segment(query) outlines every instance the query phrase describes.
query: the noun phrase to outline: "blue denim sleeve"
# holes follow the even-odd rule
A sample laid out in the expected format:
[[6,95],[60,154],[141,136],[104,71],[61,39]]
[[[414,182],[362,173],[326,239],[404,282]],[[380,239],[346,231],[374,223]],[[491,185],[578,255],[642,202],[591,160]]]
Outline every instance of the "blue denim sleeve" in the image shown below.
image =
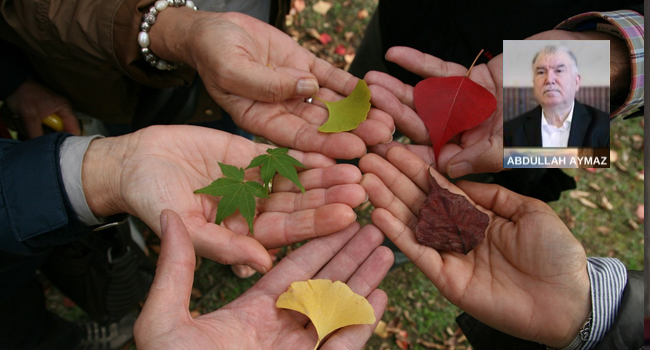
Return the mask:
[[54,133],[23,142],[4,139],[0,139],[0,250],[24,254],[36,253],[45,248],[73,241],[88,232],[88,228],[79,222],[71,208],[63,186],[59,160],[59,149],[62,142],[70,135],[62,133]]

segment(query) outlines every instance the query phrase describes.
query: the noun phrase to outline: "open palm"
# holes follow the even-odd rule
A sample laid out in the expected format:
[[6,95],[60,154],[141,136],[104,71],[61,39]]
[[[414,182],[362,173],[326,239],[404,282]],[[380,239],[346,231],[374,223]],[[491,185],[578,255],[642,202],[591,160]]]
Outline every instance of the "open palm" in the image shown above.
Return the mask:
[[[427,128],[416,113],[413,98],[413,88],[384,73],[370,71],[364,78],[370,85],[373,96],[373,105],[394,117],[397,128],[416,144],[405,146],[429,163],[437,162],[438,170],[455,178],[471,173],[486,172],[496,172],[502,170],[503,109],[502,100],[502,55],[498,55],[486,64],[481,64],[472,68],[469,78],[485,88],[493,94],[497,101],[497,109],[489,118],[479,125],[466,131],[442,146],[438,160],[434,159],[433,149],[421,145],[432,145]],[[468,69],[456,63],[443,61],[437,58],[407,47],[392,47],[386,54],[387,59],[424,78],[433,77],[464,76]],[[388,145],[380,145],[372,148],[373,153],[384,154],[389,147],[400,144],[395,143]]]
[[[362,228],[356,223],[341,231],[328,236],[312,240],[289,255],[245,293],[223,308],[193,319],[188,310],[193,278],[194,256],[191,243],[180,219],[174,212],[167,210],[162,213],[166,217],[167,227],[162,238],[162,249],[154,283],[134,330],[137,345],[139,349],[306,349],[312,350],[317,340],[316,332],[307,318],[296,312],[277,308],[275,304],[279,295],[287,290],[291,282],[322,278],[343,281],[355,292],[366,297],[374,309],[377,322],[381,319],[387,300],[386,294],[376,288],[392,264],[392,253],[385,247],[380,247],[384,235],[376,227],[369,225]],[[361,349],[372,333],[375,325],[356,325],[339,330],[321,344],[321,349],[344,350]]]
[[[193,126],[154,126],[122,137],[94,140],[86,156],[88,160],[103,163],[117,162],[119,171],[105,174],[112,180],[106,182],[106,191],[95,191],[117,199],[103,200],[96,198],[98,202],[114,203],[115,208],[93,209],[95,213],[127,212],[141,218],[157,233],[161,233],[158,218],[163,209],[170,208],[178,212],[186,223],[198,254],[227,264],[246,264],[263,273],[273,265],[266,250],[338,231],[353,222],[356,217],[353,208],[365,201],[365,192],[358,183],[361,175],[358,169],[350,165],[336,165],[334,160],[320,154],[292,151],[288,153],[311,169],[299,171],[300,181],[307,191],[303,194],[288,180],[276,175],[273,192],[268,199],[258,199],[254,224],[255,237],[249,236],[246,222],[240,214],[232,215],[219,226],[214,223],[218,201],[214,196],[194,194],[194,190],[204,187],[222,176],[218,162],[245,168],[254,157],[265,153],[270,146],[253,142],[244,138],[216,130]],[[259,168],[246,170],[246,179],[260,181]],[[97,151],[103,149],[111,149],[108,154]]]
[[218,104],[228,112],[239,127],[256,135],[262,136],[278,145],[304,151],[319,152],[334,158],[351,159],[365,154],[367,146],[390,141],[394,127],[392,118],[381,111],[372,109],[368,119],[352,132],[329,134],[321,133],[316,129],[327,120],[328,114],[326,109],[304,102],[304,96],[296,96],[295,81],[302,79],[316,80],[322,88],[318,96],[330,101],[340,99],[352,92],[358,80],[350,74],[333,66],[302,47],[286,34],[263,22],[239,13],[224,13],[216,15],[207,13],[209,20],[202,21],[205,35],[196,36],[201,42],[193,56],[193,64],[202,78],[208,91]]
[[[432,281],[446,298],[474,317],[492,327],[514,336],[554,346],[567,345],[590,311],[590,296],[585,253],[582,247],[548,205],[537,200],[519,195],[496,185],[460,182],[455,186],[429,167],[420,157],[403,148],[393,147],[386,153],[387,160],[374,154],[368,154],[361,159],[360,166],[365,175],[362,183],[376,209],[372,214],[372,220]],[[427,195],[429,170],[443,188],[465,196],[491,218],[485,239],[466,255],[433,249],[418,243],[414,231],[419,211]]]

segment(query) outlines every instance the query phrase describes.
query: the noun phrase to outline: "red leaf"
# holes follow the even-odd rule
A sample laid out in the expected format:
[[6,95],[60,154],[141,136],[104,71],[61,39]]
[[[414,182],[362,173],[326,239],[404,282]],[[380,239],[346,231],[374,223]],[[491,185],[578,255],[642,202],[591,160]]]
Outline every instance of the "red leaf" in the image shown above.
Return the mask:
[[323,45],[327,45],[328,43],[332,41],[332,37],[328,34],[327,33],[324,33],[320,34],[320,41]]
[[346,51],[346,47],[342,44],[340,44],[335,48],[335,52],[339,55],[345,55]]
[[453,77],[432,77],[419,82],[414,89],[414,100],[417,113],[428,128],[433,146],[436,159],[442,146],[455,135],[478,125],[491,116],[496,109],[496,98],[489,91],[465,76],[455,76]]
[[418,222],[415,230],[416,238],[421,244],[429,246],[437,250],[449,250],[464,254],[468,254],[485,236],[485,231],[489,224],[489,216],[479,210],[463,196],[452,192],[439,186],[433,176],[429,176],[429,183],[430,191],[420,210]]

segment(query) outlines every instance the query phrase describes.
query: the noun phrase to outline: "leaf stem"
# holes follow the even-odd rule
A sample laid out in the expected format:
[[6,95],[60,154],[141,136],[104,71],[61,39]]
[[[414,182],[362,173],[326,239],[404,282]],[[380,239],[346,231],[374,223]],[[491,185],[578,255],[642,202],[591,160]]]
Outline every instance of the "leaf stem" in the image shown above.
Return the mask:
[[312,97],[324,103],[327,103],[327,101],[325,101],[322,99],[314,95]]
[[477,56],[476,57],[469,69],[465,76],[465,77],[469,77],[470,73],[476,62],[483,52],[484,51],[482,48],[481,50]]

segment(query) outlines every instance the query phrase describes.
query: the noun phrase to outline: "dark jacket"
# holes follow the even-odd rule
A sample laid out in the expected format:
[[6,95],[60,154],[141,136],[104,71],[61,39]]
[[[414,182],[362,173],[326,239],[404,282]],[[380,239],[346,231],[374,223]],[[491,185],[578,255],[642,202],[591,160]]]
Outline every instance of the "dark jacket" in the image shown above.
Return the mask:
[[[644,279],[642,271],[628,271],[628,281],[623,294],[616,319],[607,334],[592,350],[639,350],[643,348],[643,326],[644,319],[643,315],[644,299]],[[464,312],[456,320],[474,349],[479,350],[546,350],[545,346],[537,343],[516,338],[489,327]]]
[[[607,113],[575,101],[573,116],[568,144],[568,147],[603,148],[609,148],[609,142],[610,118]],[[504,147],[542,147],[541,118],[542,107],[538,106],[532,110],[505,123],[503,129]]]

